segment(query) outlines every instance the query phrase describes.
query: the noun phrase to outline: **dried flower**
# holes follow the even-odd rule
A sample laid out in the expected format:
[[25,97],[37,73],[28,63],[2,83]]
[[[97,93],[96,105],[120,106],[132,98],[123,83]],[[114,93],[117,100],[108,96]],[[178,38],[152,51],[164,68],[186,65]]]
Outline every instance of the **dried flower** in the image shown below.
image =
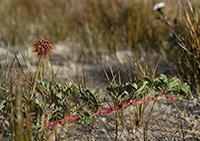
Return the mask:
[[44,36],[42,37],[38,37],[39,40],[35,40],[35,44],[34,42],[33,47],[34,47],[33,52],[36,52],[36,55],[40,57],[41,58],[44,56],[46,60],[50,55],[50,53],[54,53],[50,50],[53,50],[52,44],[53,46],[53,44],[49,38],[46,37],[48,36]]
[[164,8],[165,4],[164,2],[161,2],[155,5],[153,10],[159,10],[163,8]]

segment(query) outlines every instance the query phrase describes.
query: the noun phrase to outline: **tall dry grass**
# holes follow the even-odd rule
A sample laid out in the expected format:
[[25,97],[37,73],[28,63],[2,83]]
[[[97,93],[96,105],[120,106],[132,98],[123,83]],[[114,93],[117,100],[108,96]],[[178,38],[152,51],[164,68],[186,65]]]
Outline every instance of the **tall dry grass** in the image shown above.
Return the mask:
[[[29,0],[16,0],[12,1],[2,0],[0,3],[0,10],[1,14],[0,19],[2,21],[0,24],[1,28],[0,35],[1,43],[5,45],[8,39],[14,45],[24,44],[24,40],[28,42],[33,40],[37,34],[37,28],[39,28],[41,34],[50,36],[55,43],[62,41],[69,37],[73,39],[73,41],[81,43],[84,49],[88,50],[87,52],[94,56],[103,52],[103,49],[113,52],[119,49],[129,49],[133,47],[135,48],[141,44],[147,48],[156,49],[163,44],[163,39],[168,39],[168,34],[170,33],[165,26],[161,25],[155,21],[155,14],[153,10],[153,5],[158,1],[152,0],[154,1],[124,0],[108,0],[110,1],[102,0],[58,0],[46,1],[48,0],[41,1],[37,0],[33,1]],[[173,1],[166,1],[170,5],[166,7],[166,11],[171,19],[177,17],[177,2]]]

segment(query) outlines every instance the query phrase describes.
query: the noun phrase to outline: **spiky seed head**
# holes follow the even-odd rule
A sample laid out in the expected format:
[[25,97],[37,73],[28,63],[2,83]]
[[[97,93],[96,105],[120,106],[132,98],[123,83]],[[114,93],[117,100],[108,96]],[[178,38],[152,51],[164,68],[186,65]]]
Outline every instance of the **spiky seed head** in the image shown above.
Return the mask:
[[34,50],[33,48],[33,52],[35,52],[37,57],[38,56],[41,58],[44,56],[46,60],[50,55],[50,53],[54,53],[52,52],[53,48],[52,45],[53,45],[52,41],[48,38],[46,37],[48,36],[44,36],[42,37],[38,37],[38,40],[33,41],[36,42],[33,44]]

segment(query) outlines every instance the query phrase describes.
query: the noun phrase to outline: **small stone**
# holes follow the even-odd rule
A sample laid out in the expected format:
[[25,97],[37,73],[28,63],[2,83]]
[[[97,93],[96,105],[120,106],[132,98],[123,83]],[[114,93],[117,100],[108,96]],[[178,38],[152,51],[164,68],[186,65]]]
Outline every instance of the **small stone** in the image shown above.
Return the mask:
[[105,124],[106,121],[106,118],[103,117],[102,120]]
[[197,98],[194,98],[193,101],[194,102],[194,106],[198,105],[197,104]]

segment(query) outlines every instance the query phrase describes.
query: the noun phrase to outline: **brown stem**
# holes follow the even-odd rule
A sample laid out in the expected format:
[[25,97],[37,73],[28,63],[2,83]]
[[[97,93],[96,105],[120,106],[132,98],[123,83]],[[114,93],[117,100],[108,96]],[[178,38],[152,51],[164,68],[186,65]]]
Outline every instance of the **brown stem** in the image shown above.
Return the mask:
[[33,89],[30,100],[31,101],[33,97],[36,86],[37,80],[39,75],[39,71],[42,58],[43,57],[40,57],[38,65],[37,72],[35,79],[35,81]]

